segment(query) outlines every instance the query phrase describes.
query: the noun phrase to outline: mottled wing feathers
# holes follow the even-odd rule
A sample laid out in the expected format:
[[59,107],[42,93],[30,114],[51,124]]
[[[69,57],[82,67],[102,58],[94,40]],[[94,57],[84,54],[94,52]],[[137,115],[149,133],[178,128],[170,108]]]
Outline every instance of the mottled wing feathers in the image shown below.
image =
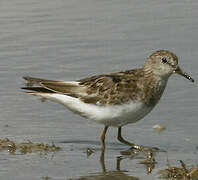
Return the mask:
[[34,87],[30,86],[23,89],[29,90],[36,91],[35,93],[59,93],[64,94],[78,98],[84,102],[87,103],[102,105],[109,104],[120,104],[127,101],[132,100],[136,100],[138,95],[138,85],[137,80],[143,76],[142,72],[139,68],[135,70],[131,70],[122,72],[107,74],[86,78],[76,81],[58,81],[41,79],[29,77],[24,77],[24,79],[28,81],[28,83],[39,85],[41,87]]
[[129,100],[136,100],[137,98],[138,92],[137,94],[138,89],[138,85],[137,83],[138,79],[142,77],[143,76],[142,71],[141,72],[139,68],[134,70],[130,70],[122,72],[107,74],[96,76],[94,76],[87,78],[79,80],[79,84],[87,87],[87,91],[88,95],[95,94],[97,94],[98,99],[99,99],[97,103],[102,105],[105,104],[123,104],[121,103],[126,102]]

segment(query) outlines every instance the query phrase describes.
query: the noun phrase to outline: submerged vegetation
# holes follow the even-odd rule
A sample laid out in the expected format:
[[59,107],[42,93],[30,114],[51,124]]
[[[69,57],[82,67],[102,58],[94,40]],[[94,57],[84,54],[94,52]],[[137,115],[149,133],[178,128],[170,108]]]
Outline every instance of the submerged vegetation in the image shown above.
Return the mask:
[[40,143],[27,142],[17,143],[8,139],[9,138],[4,138],[6,139],[0,139],[0,151],[7,151],[11,154],[14,154],[18,152],[22,154],[24,154],[36,152],[44,153],[55,152],[61,149],[53,144],[52,145]]
[[159,171],[160,177],[168,180],[197,180],[198,178],[198,167],[189,168],[189,170],[186,166],[184,162],[180,160],[181,166],[182,167],[173,167],[169,166],[167,169],[161,170]]

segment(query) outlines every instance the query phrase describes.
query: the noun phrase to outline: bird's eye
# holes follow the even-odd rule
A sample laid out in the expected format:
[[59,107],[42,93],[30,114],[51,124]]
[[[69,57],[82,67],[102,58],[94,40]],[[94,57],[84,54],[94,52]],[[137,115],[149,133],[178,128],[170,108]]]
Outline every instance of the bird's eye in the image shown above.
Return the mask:
[[161,59],[162,63],[167,63],[167,59],[165,58],[163,58]]

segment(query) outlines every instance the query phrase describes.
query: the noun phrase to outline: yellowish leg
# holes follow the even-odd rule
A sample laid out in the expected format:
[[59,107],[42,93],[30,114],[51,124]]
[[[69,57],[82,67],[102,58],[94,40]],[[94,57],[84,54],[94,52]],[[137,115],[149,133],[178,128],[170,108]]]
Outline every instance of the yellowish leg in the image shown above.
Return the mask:
[[142,150],[142,147],[133,143],[127,141],[122,137],[121,133],[122,129],[121,128],[123,127],[119,127],[118,130],[118,135],[117,139],[121,142],[132,147],[133,148],[138,150]]

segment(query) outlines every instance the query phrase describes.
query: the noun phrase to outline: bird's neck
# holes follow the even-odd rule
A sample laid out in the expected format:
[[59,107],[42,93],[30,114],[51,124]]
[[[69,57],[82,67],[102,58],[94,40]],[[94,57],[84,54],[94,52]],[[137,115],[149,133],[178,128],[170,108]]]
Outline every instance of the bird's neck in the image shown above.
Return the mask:
[[143,85],[144,83],[145,100],[144,98],[146,104],[148,104],[152,106],[156,105],[160,99],[163,93],[166,86],[168,80],[168,76],[159,76],[155,74],[151,71],[144,71],[144,78],[141,79],[144,81]]

